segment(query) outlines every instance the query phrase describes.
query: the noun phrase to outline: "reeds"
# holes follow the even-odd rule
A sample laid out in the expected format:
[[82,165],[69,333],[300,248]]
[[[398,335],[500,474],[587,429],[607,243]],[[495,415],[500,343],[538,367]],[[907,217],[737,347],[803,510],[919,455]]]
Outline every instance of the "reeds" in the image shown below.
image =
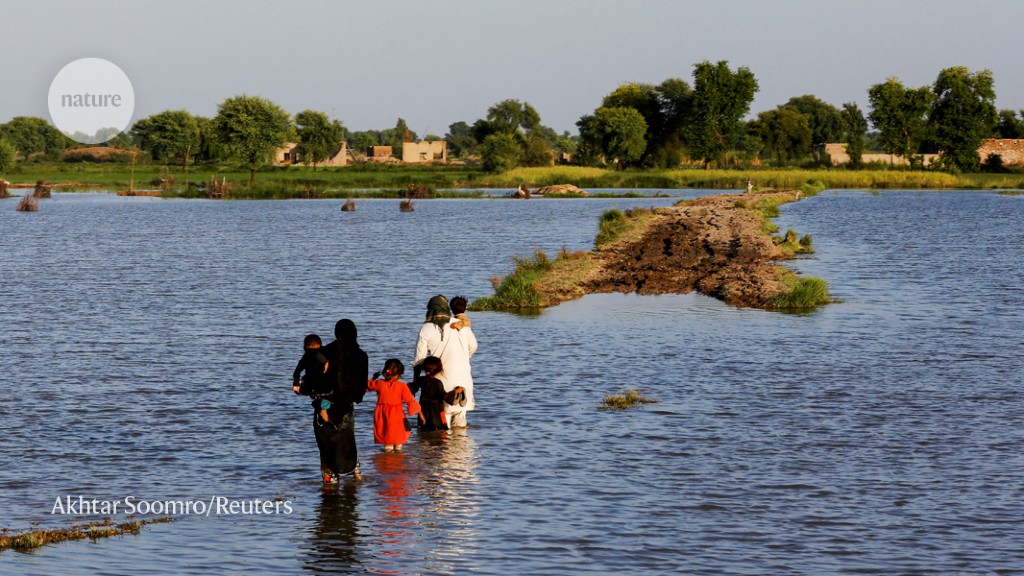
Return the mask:
[[634,389],[629,389],[621,394],[613,394],[605,395],[601,403],[601,407],[605,409],[618,410],[624,410],[639,405],[654,403],[660,402],[657,398],[650,398],[644,395],[642,390]]
[[27,193],[22,196],[16,208],[17,211],[22,212],[34,212],[38,211],[39,205],[39,200],[31,193]]

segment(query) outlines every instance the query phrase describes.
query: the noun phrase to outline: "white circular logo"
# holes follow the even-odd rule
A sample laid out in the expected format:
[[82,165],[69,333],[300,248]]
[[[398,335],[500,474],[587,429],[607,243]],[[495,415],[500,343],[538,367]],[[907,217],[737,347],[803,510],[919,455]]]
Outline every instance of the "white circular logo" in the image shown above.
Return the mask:
[[56,127],[72,139],[81,143],[94,144],[107,141],[125,130],[130,124],[134,110],[135,100],[133,87],[127,76],[117,65],[100,58],[82,58],[74,61],[63,67],[53,80],[49,89],[48,104],[51,119]]

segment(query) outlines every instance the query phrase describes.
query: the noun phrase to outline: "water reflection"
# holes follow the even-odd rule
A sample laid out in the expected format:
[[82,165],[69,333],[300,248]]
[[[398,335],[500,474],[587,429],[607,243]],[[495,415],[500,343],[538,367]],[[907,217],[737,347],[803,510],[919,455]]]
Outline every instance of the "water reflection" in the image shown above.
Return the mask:
[[303,566],[308,572],[333,574],[340,573],[360,573],[365,572],[358,557],[357,550],[364,537],[359,530],[358,502],[360,485],[360,481],[349,481],[334,487],[326,487],[321,493],[309,548]]
[[440,526],[435,538],[432,556],[449,569],[454,569],[457,562],[471,561],[477,548],[477,525],[481,501],[476,470],[479,463],[476,443],[468,429],[462,428],[424,437],[423,452],[430,467],[423,481],[424,496],[428,499],[430,515]]

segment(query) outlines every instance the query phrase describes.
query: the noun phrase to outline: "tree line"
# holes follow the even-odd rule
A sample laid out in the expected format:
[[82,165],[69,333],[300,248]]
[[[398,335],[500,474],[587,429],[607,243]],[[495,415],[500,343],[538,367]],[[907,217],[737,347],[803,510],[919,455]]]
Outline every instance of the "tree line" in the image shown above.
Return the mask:
[[[604,97],[598,107],[577,121],[578,135],[561,134],[542,124],[540,114],[530,103],[512,99],[493,104],[481,120],[453,122],[444,136],[428,135],[423,139],[447,141],[451,157],[478,157],[485,170],[499,172],[518,166],[545,166],[571,157],[573,164],[627,167],[671,168],[686,160],[710,165],[749,163],[757,159],[779,165],[825,164],[824,143],[845,141],[853,168],[861,167],[864,152],[874,149],[908,158],[914,167],[922,167],[923,153],[937,153],[941,170],[971,172],[980,169],[977,149],[984,137],[1024,138],[1024,111],[996,110],[993,75],[988,69],[973,73],[964,66],[943,69],[932,86],[906,87],[895,77],[868,88],[869,109],[866,116],[853,101],[838,108],[812,95],[795,96],[784,104],[744,121],[759,86],[754,74],[744,66],[732,70],[727,61],[695,63],[691,84],[680,78],[668,78],[659,84],[625,83]],[[303,162],[314,167],[331,157],[345,140],[355,150],[387,144],[400,156],[402,143],[419,138],[400,117],[392,129],[351,132],[340,121],[308,109],[292,116],[270,100],[243,94],[222,101],[214,118],[196,116],[184,110],[169,110],[138,120],[129,132],[116,136],[107,145],[143,150],[153,161],[169,164],[207,163],[235,160],[249,167],[251,185],[257,168],[271,161],[275,150],[288,142],[297,142]],[[8,171],[16,160],[55,159],[75,143],[41,118],[17,117],[0,126],[0,173]]]

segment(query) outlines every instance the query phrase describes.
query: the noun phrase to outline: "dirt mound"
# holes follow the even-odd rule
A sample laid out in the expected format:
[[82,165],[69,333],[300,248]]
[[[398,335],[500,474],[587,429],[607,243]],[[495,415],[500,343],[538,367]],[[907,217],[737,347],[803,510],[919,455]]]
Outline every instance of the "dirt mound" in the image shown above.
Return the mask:
[[588,292],[636,292],[642,294],[686,293],[695,290],[734,305],[764,307],[785,289],[779,275],[786,271],[772,262],[787,258],[787,254],[774,243],[770,235],[764,231],[764,221],[751,208],[760,199],[793,201],[793,192],[775,192],[750,195],[725,195],[696,199],[674,207],[658,209],[655,217],[639,240],[615,242],[604,247],[597,254],[603,265],[601,273],[584,287]]

